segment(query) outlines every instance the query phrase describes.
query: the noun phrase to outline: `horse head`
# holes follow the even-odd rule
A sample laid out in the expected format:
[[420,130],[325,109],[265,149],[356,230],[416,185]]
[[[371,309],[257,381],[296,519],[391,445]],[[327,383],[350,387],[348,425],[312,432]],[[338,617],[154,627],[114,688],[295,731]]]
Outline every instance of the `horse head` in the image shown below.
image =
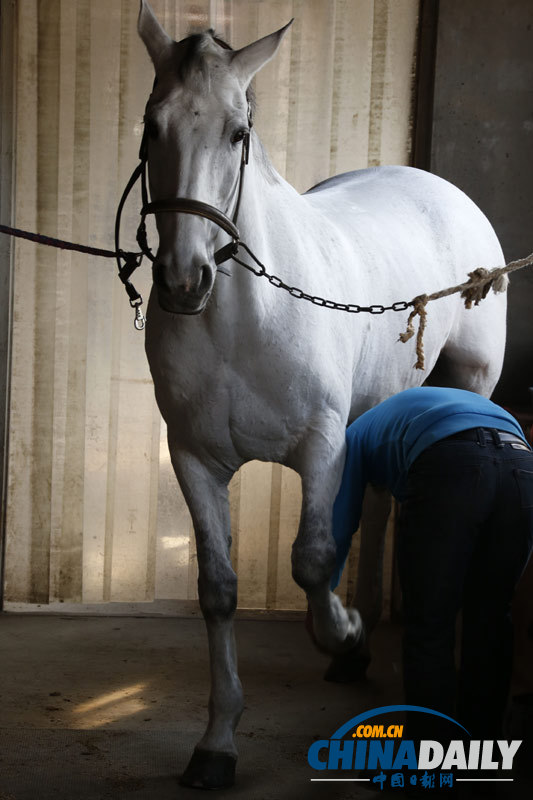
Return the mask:
[[238,191],[243,139],[250,134],[251,118],[250,83],[255,73],[273,57],[288,26],[236,51],[232,50],[210,30],[175,43],[164,31],[146,0],[141,0],[138,30],[154,65],[156,80],[145,111],[145,137],[150,191],[156,214],[159,245],[153,266],[153,278],[160,306],[167,312],[195,314],[203,311],[212,291],[216,275],[214,256],[218,227],[208,218],[161,209],[165,203],[180,198],[207,203],[229,216],[234,210]]

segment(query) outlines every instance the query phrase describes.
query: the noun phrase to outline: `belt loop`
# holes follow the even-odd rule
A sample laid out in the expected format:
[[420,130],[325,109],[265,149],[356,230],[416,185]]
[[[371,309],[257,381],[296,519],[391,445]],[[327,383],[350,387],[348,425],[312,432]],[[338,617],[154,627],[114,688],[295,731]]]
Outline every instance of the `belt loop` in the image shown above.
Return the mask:
[[501,439],[499,433],[500,432],[496,429],[491,429],[491,433],[494,444],[497,448],[503,448],[504,444]]
[[484,447],[486,446],[486,434],[484,429],[480,427],[481,428],[477,428],[477,442],[479,446]]

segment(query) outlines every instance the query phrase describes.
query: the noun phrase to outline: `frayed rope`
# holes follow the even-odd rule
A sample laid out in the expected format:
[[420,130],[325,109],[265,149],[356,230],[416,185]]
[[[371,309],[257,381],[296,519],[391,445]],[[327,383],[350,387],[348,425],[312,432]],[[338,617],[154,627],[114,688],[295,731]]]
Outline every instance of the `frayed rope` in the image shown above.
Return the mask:
[[421,370],[425,369],[423,338],[427,322],[427,311],[426,307],[428,302],[460,292],[460,296],[464,301],[466,309],[471,309],[473,305],[478,305],[488,294],[491,289],[497,294],[506,291],[508,284],[507,274],[522,268],[533,265],[533,253],[525,258],[511,262],[503,267],[490,270],[479,268],[469,273],[469,280],[463,283],[429,295],[423,294],[414,298],[409,304],[413,309],[408,318],[405,332],[399,334],[399,341],[405,343],[415,335],[415,318],[419,317],[416,345],[417,360],[413,368]]
[[413,309],[408,318],[406,330],[404,333],[400,333],[399,340],[403,343],[407,342],[415,334],[414,321],[415,317],[419,316],[419,322],[417,334],[416,347],[417,360],[414,366],[415,369],[423,370],[425,361],[424,358],[423,337],[427,322],[427,316],[426,305],[429,299],[427,295],[421,295],[412,300]]

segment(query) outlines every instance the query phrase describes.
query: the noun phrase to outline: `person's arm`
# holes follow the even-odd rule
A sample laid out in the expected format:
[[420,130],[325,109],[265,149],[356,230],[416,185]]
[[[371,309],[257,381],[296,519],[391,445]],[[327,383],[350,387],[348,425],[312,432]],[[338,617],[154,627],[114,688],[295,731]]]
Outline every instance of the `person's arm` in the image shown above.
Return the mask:
[[359,527],[365,484],[362,454],[358,440],[348,429],[347,436],[347,455],[340,488],[334,504],[332,532],[336,544],[337,552],[336,566],[331,581],[331,589],[337,588],[350,548],[353,535]]

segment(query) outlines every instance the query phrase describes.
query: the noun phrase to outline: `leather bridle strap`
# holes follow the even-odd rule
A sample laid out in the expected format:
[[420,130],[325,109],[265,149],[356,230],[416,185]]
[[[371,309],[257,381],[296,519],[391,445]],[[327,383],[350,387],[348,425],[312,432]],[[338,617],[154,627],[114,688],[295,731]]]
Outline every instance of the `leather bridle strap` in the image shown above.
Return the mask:
[[151,202],[142,208],[141,215],[143,218],[148,214],[164,212],[177,212],[200,216],[216,224],[235,240],[239,238],[239,232],[236,226],[228,216],[215,207],[204,202],[187,198],[182,198],[178,197],[169,199]]

